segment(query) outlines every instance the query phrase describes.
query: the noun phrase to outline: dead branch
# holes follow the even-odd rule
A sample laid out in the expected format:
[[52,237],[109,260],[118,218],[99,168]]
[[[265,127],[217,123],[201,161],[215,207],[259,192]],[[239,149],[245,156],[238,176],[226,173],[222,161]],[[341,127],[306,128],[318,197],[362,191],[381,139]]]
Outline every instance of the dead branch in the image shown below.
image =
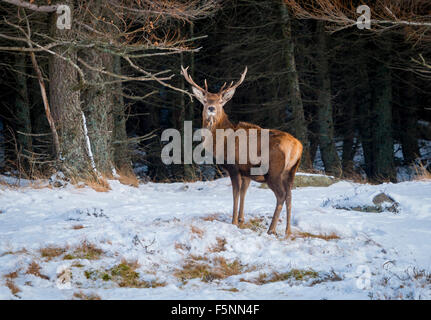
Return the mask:
[[[43,76],[35,56],[35,54],[32,50],[29,54],[32,62],[32,64],[37,76],[41,92],[43,102],[47,119],[50,126],[53,138],[54,147],[56,159],[60,159],[60,148],[59,139],[55,124],[51,114],[46,89],[44,82]],[[27,40],[27,44],[29,48],[33,48],[32,42],[30,39],[31,34],[29,22],[27,16],[24,11],[25,21],[26,19],[27,33],[24,29],[17,25],[10,24],[15,27],[22,32]]]
[[[407,26],[419,28],[429,28],[431,25],[431,16],[429,16],[430,5],[428,0],[378,0],[369,4],[371,11],[371,19],[370,19],[372,30],[377,31],[394,27],[400,27]],[[330,24],[327,29],[335,32],[343,29],[358,25],[357,19],[361,15],[357,13],[357,7],[352,1],[334,0],[336,1],[322,0],[303,1],[291,0],[283,0],[289,7],[292,12],[297,18],[304,19],[312,19],[324,21]]]
[[188,92],[188,91],[178,88],[175,87],[169,84],[164,82],[150,73],[144,70],[132,62],[130,58],[126,56],[124,58],[130,65],[131,66],[138,71],[150,77],[152,77],[152,79],[166,87],[168,87],[174,90],[188,95],[191,101],[193,101],[193,95]]
[[3,2],[15,5],[22,8],[28,9],[39,12],[44,12],[48,13],[57,11],[58,5],[45,5],[39,6],[30,2],[22,0],[2,0]]

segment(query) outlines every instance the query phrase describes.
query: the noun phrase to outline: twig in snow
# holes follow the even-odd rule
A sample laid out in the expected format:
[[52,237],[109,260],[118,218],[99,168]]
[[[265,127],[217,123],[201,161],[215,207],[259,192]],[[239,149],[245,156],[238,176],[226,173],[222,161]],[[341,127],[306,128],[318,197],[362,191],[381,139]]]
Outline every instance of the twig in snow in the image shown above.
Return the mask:
[[151,242],[151,243],[145,246],[141,241],[137,235],[135,235],[133,239],[133,241],[134,245],[139,244],[143,247],[146,253],[150,254],[154,254],[155,252],[155,250],[149,250],[148,248],[155,243],[155,237]]

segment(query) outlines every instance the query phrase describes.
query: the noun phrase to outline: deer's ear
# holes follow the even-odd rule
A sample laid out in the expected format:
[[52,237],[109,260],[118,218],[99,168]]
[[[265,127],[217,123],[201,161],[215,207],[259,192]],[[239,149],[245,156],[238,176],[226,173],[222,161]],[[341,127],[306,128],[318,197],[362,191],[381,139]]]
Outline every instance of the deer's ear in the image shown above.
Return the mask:
[[237,88],[233,88],[231,89],[230,89],[225,92],[224,93],[222,97],[223,101],[223,104],[227,103],[230,99],[231,100],[235,93],[235,89]]
[[192,86],[192,90],[193,92],[195,97],[203,104],[205,103],[205,98],[203,92],[197,88],[193,87]]

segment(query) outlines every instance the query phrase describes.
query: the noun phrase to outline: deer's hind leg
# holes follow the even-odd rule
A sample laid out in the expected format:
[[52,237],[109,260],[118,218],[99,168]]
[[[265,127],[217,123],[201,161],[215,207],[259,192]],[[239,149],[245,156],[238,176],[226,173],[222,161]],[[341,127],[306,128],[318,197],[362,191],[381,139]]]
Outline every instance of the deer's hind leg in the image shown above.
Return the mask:
[[289,172],[286,183],[286,195],[285,199],[286,207],[286,224],[285,237],[288,238],[291,234],[291,217],[292,197],[292,192],[294,173],[292,178],[291,176],[292,176]]
[[292,191],[295,175],[297,170],[299,166],[299,160],[290,171],[289,171],[285,181],[286,195],[286,213],[287,217],[286,222],[286,226],[285,237],[288,238],[291,234],[291,218],[292,196]]
[[275,181],[267,181],[268,187],[274,192],[277,201],[276,206],[274,213],[268,232],[268,234],[275,234],[276,226],[278,222],[281,210],[282,210],[286,197],[286,191],[281,179],[278,176]]
[[250,184],[251,180],[249,177],[243,176],[242,176],[241,180],[242,180],[241,184],[240,193],[240,200],[239,219],[239,224],[242,224],[244,221],[244,212],[245,196],[248,188]]

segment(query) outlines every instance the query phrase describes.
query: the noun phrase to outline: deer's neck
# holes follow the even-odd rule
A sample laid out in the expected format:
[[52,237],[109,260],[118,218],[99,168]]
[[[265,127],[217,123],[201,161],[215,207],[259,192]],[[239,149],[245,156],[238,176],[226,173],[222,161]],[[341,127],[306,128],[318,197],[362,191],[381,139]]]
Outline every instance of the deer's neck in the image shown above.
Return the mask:
[[[229,120],[227,115],[223,112],[220,117],[217,118],[216,121],[210,121],[203,117],[203,127],[211,131],[213,139],[208,139],[208,140],[204,138],[204,145],[205,149],[211,153],[213,157],[217,159],[217,134],[216,129],[235,129],[233,124]],[[222,155],[225,157],[228,155]]]
[[202,127],[210,130],[214,133],[216,129],[230,129],[228,128],[234,129],[234,125],[232,124],[228,118],[227,114],[223,112],[222,114],[219,118],[212,121],[209,120],[204,118]]

